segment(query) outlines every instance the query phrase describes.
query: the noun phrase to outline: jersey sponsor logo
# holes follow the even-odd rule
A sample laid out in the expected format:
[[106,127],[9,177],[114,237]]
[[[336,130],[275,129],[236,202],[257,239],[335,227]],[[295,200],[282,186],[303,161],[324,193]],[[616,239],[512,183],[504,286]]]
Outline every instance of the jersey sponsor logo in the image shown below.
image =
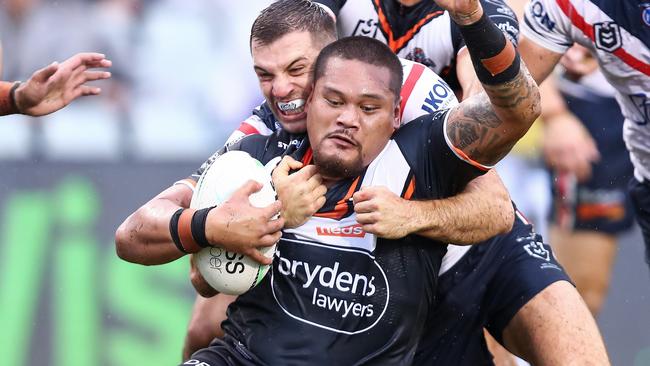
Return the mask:
[[321,244],[281,238],[272,269],[271,286],[276,301],[286,314],[299,321],[337,333],[356,334],[364,332],[374,327],[382,318],[389,302],[389,287],[386,275],[371,253],[360,249],[336,247]]
[[211,365],[205,362],[199,360],[193,359],[191,359],[182,364],[184,365],[203,366],[211,366]]
[[593,26],[595,43],[596,47],[604,51],[608,52],[612,52],[618,49],[622,46],[621,34],[619,26],[615,23],[611,22],[603,22],[599,23],[595,23]]
[[644,120],[633,120],[633,122],[639,125],[646,125],[650,120],[650,100],[644,93],[637,94],[627,95],[634,105],[638,113]]
[[298,146],[302,140],[303,139],[294,139],[287,143],[286,143],[282,141],[278,141],[277,144],[278,147],[284,150],[286,150],[291,146]]
[[530,256],[550,262],[550,251],[546,249],[544,244],[539,236],[535,234],[531,234],[531,235],[523,237],[519,237],[515,240],[519,243],[525,243],[523,246],[524,249]]
[[323,236],[353,237],[359,238],[363,238],[366,234],[363,230],[361,224],[355,224],[350,226],[340,227],[335,226],[325,227],[316,227],[316,231],[318,235]]
[[449,86],[442,80],[438,80],[433,86],[431,90],[430,90],[421,107],[421,109],[428,113],[433,113],[445,107],[449,103],[449,99],[453,94],[453,93]]
[[514,45],[518,45],[519,31],[517,24],[512,18],[500,16],[492,16],[491,18],[497,26],[509,39]]
[[548,31],[552,31],[555,27],[556,23],[550,19],[548,15],[546,10],[543,5],[540,1],[534,1],[531,6],[532,14],[536,22],[540,25],[546,28]]
[[364,36],[374,38],[377,34],[379,22],[375,19],[371,18],[366,20],[359,19],[356,25],[352,34],[354,36]]

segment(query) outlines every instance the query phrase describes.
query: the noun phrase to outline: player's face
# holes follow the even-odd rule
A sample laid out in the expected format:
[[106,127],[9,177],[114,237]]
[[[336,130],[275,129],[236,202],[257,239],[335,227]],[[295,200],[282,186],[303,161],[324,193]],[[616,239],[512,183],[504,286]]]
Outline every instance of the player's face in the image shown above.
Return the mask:
[[307,129],[313,152],[315,164],[319,166],[321,174],[325,177],[333,179],[357,176],[382,150],[399,124],[399,105],[389,87],[390,75],[388,68],[370,65],[354,60],[349,60],[333,57],[327,63],[323,74],[316,82],[308,103]]
[[252,47],[252,54],[255,71],[258,77],[261,90],[272,110],[286,131],[293,133],[301,133],[305,131],[306,115],[304,104],[311,90],[311,83],[310,79],[312,66],[322,47],[315,45],[309,32],[292,32],[267,45],[262,45],[253,40]]

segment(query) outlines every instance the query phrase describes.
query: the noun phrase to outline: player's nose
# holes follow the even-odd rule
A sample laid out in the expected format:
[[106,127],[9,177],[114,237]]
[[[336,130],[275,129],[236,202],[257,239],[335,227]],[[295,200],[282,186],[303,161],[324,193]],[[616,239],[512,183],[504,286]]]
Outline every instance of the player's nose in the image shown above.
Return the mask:
[[288,96],[292,93],[293,89],[293,85],[290,78],[283,76],[279,76],[274,78],[272,86],[272,93],[275,98],[280,99]]

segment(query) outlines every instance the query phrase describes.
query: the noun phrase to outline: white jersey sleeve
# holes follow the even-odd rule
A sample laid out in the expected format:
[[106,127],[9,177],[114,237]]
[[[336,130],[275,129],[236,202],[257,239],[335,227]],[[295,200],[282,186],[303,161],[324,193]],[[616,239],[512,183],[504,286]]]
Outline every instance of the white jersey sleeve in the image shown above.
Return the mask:
[[524,36],[550,51],[563,54],[574,43],[571,32],[571,21],[562,11],[557,5],[554,0],[533,0],[528,3],[525,9],[524,20],[522,27],[522,32]]
[[411,121],[425,114],[429,114],[437,111],[450,108],[458,104],[456,97],[451,89],[444,80],[431,70],[422,64],[404,59],[400,58],[403,67],[404,75],[401,97],[401,120],[403,124]]

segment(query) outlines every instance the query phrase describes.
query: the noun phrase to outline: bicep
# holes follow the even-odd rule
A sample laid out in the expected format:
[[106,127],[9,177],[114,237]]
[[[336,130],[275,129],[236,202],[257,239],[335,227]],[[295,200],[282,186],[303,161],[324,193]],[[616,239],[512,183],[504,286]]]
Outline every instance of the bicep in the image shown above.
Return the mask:
[[178,206],[185,208],[189,208],[193,193],[193,190],[189,186],[185,184],[181,184],[177,183],[157,195],[152,201],[157,200],[161,200],[170,202]]

